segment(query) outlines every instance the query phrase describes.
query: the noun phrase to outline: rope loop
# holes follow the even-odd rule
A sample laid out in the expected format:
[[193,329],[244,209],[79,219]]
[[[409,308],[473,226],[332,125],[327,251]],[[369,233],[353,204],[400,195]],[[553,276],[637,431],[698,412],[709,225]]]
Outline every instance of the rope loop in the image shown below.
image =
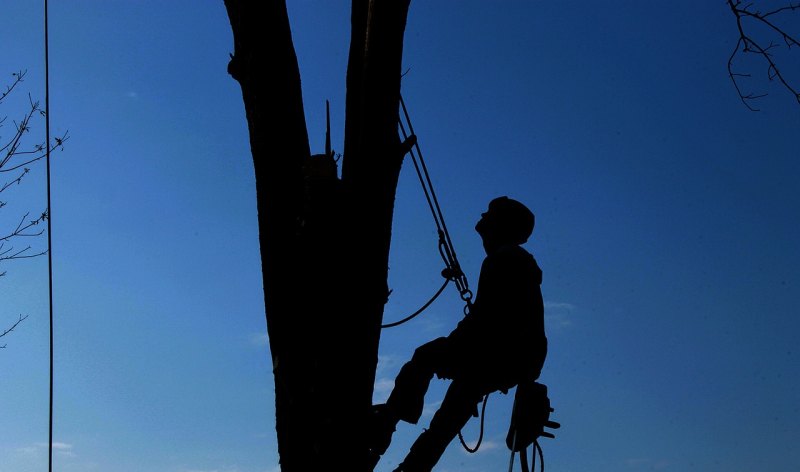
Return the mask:
[[381,325],[381,329],[387,328],[394,327],[409,321],[415,317],[420,314],[432,304],[444,290],[447,285],[449,284],[450,280],[446,279],[442,285],[437,291],[423,306],[413,313],[398,321]]
[[463,437],[461,431],[459,431],[458,436],[461,443],[465,450],[470,453],[474,453],[477,452],[482,442],[484,434],[484,425],[485,413],[486,407],[488,402],[489,394],[486,394],[483,398],[483,405],[481,411],[481,415],[479,436],[477,442],[474,447],[469,447]]

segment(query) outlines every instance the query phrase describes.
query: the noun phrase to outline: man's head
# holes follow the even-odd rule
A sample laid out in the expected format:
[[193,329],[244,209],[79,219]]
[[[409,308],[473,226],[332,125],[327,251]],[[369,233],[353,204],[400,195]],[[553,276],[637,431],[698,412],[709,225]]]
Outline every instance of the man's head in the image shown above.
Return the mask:
[[489,204],[487,212],[483,213],[475,228],[484,241],[484,245],[488,244],[492,246],[507,244],[522,244],[526,242],[532,233],[535,225],[535,216],[525,205],[506,196],[502,196],[492,200]]

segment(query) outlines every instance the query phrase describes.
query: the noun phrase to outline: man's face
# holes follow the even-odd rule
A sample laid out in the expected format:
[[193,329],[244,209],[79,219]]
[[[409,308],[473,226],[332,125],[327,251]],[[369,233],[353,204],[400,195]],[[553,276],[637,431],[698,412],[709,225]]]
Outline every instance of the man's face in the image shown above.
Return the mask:
[[476,231],[482,236],[484,236],[490,232],[493,226],[495,217],[490,207],[486,212],[482,213],[480,218],[475,227]]

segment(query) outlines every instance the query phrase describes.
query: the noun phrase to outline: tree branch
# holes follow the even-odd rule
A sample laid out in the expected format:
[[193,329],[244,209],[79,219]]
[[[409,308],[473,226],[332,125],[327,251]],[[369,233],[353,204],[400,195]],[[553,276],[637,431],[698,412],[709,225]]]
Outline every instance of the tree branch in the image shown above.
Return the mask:
[[[734,49],[729,58],[727,66],[730,77],[739,97],[746,107],[752,111],[760,111],[750,104],[753,100],[765,97],[767,93],[756,94],[745,92],[742,88],[740,82],[742,78],[750,78],[750,74],[737,73],[734,69],[734,60],[740,53],[744,54],[751,53],[760,56],[767,65],[767,76],[770,81],[777,79],[780,84],[793,95],[796,101],[800,104],[800,93],[781,69],[772,51],[782,46],[768,38],[760,38],[758,42],[745,26],[745,20],[749,20],[758,26],[765,27],[767,31],[779,37],[787,49],[800,45],[796,37],[783,28],[767,18],[779,15],[791,14],[800,9],[800,4],[791,3],[785,6],[764,13],[749,10],[752,4],[743,4],[741,0],[727,0],[728,5],[736,20],[739,38]],[[769,45],[763,46],[765,39],[769,39]]]
[[[13,323],[10,327],[6,329],[1,333],[0,334],[0,338],[1,338],[12,332],[20,323],[28,317],[28,315],[22,316],[24,315],[19,315],[19,317],[17,321]],[[0,349],[5,348],[6,348],[6,344],[2,344],[4,345],[0,345]]]
[[[25,133],[30,131],[30,121],[35,114],[39,114],[44,116],[44,112],[41,108],[38,101],[34,101],[29,95],[29,102],[30,106],[28,110],[19,122],[14,122],[15,130],[14,135],[6,142],[0,145],[0,153],[5,153],[0,162],[0,173],[13,171],[35,162],[47,156],[48,152],[44,143],[38,143],[26,150],[19,149]],[[49,151],[51,152],[59,148],[63,148],[63,144],[69,137],[67,131],[64,134],[53,139],[54,143],[49,143]],[[14,162],[13,165],[9,165],[14,158],[18,158],[20,156],[28,156],[24,162]],[[13,86],[9,86],[3,96],[4,99],[10,91],[13,90]],[[6,116],[0,122],[0,126],[6,120]]]
[[0,95],[0,104],[6,98],[17,85],[23,81],[25,75],[26,75],[27,71],[21,71],[13,73],[12,74],[13,79],[12,83],[7,86],[5,91]]
[[[45,111],[41,109],[39,102],[28,95],[28,106],[19,121],[13,121],[12,133],[8,138],[0,140],[0,174],[6,173],[8,179],[0,185],[0,194],[17,186],[28,176],[31,170],[29,166],[47,157],[50,152],[63,147],[69,137],[67,132],[48,142],[39,142],[31,146],[25,145],[25,136],[31,129],[36,117],[45,117]],[[15,247],[13,240],[19,238],[30,238],[40,236],[45,232],[43,226],[38,225],[48,219],[48,213],[46,209],[35,219],[29,218],[30,212],[24,214],[14,226],[12,222],[4,221],[0,230],[0,262],[12,260],[33,258],[46,254],[47,250],[37,251],[27,244],[24,248]],[[13,80],[0,95],[0,105],[23,81],[27,71],[12,73]],[[0,128],[8,121],[5,116],[0,119]],[[7,201],[0,201],[0,210],[6,206]],[[0,277],[7,273],[2,271]]]

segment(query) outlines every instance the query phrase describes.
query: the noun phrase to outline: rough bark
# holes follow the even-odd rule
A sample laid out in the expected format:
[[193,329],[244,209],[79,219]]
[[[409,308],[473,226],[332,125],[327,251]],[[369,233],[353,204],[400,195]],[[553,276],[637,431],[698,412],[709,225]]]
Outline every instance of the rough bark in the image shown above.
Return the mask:
[[395,191],[402,161],[397,125],[403,39],[409,0],[354,0],[352,6],[352,32],[348,67],[345,136],[342,178],[316,175],[310,154],[301,93],[300,78],[285,1],[249,2],[245,0],[225,0],[234,38],[234,50],[228,71],[241,85],[249,131],[256,183],[265,307],[275,381],[276,423],[281,469],[285,472],[345,467],[355,471],[365,469],[364,423],[371,401],[383,309],[387,295],[387,269]]

